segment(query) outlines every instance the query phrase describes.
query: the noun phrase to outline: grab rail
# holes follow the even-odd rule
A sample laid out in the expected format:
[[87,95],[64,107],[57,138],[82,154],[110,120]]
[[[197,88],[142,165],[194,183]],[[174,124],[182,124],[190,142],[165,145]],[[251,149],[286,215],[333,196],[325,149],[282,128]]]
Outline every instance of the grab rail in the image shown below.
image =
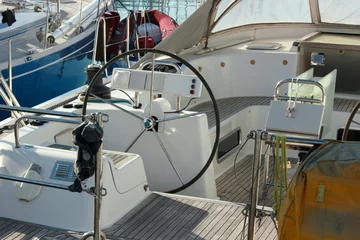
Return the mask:
[[81,121],[79,121],[67,119],[53,118],[40,116],[26,115],[17,119],[14,124],[14,130],[15,144],[16,148],[20,148],[19,133],[19,122],[23,120],[21,119],[29,119],[47,121],[57,122],[66,123],[77,124],[81,124]]
[[[98,19],[97,26],[95,34],[94,47],[92,59],[92,64],[96,64],[96,60],[97,48],[98,39],[99,35],[100,21],[103,20],[103,30],[104,28],[103,35],[103,50],[104,64],[106,64],[107,63],[106,58],[106,22],[104,17],[101,17]],[[108,78],[108,73],[106,68],[105,70],[105,73]]]
[[[1,89],[0,90],[0,94],[3,99],[7,105],[13,106],[14,105],[19,107],[20,105],[13,93],[12,90],[12,55],[11,40],[9,37],[8,44],[8,76],[9,86],[6,82],[4,78],[0,72],[0,81],[4,88],[7,94],[6,96],[5,92]],[[12,111],[12,116],[19,117],[21,117],[21,113],[14,111]],[[23,121],[22,123],[24,125],[25,125]]]
[[302,84],[313,85],[319,88],[322,94],[321,96],[321,100],[317,99],[305,98],[297,98],[298,101],[314,103],[319,103],[323,105],[325,105],[325,90],[321,84],[317,82],[312,80],[308,80],[292,78],[286,78],[288,79],[284,79],[278,82],[275,88],[274,99],[277,100],[290,100],[290,96],[279,95],[279,89],[283,84],[288,83],[298,83]]
[[31,184],[47,187],[64,190],[68,190],[69,186],[63,185],[64,184],[51,183],[44,181],[32,179],[28,179],[23,177],[19,177],[11,176],[4,174],[0,174],[0,179],[8,180],[17,182],[21,182]]
[[[183,72],[178,64],[175,63],[170,61],[162,60],[155,60],[154,62],[158,64],[164,65],[166,66],[170,66],[174,67],[177,71],[178,73],[182,74]],[[146,60],[140,64],[138,68],[139,70],[143,70],[146,67],[153,64],[151,63],[153,62],[150,58],[149,60]]]
[[2,104],[0,104],[0,110],[14,111],[30,113],[39,114],[56,116],[74,118],[82,118],[85,116],[76,113],[70,112],[66,112],[58,111],[48,110],[33,108],[25,107],[9,106]]

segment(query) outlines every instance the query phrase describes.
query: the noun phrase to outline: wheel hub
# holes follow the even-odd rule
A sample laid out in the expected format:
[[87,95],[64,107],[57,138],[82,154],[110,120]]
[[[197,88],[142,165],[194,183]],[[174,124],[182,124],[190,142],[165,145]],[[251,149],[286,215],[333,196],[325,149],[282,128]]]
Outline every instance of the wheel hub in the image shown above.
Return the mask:
[[144,121],[143,121],[145,129],[149,130],[153,130],[152,129],[154,126],[154,120],[150,118],[146,118],[148,119],[144,119]]

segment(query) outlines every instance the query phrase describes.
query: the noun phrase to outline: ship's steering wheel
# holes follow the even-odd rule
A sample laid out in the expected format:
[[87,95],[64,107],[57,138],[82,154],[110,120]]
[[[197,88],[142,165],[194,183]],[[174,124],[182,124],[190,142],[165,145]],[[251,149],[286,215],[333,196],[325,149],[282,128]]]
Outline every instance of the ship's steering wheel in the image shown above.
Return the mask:
[[[142,118],[118,106],[117,107],[136,118],[140,118],[144,123],[144,130],[140,134],[134,141],[130,147],[139,139],[144,131],[149,130],[153,131],[165,154],[175,172],[183,185],[179,187],[166,192],[169,193],[176,193],[181,191],[187,188],[193,184],[202,177],[211,164],[217,152],[219,142],[220,130],[220,120],[218,108],[214,95],[210,87],[202,75],[192,65],[182,58],[171,53],[166,51],[154,49],[138,49],[134,50],[131,50],[121,54],[113,58],[102,67],[94,76],[89,85],[84,97],[84,102],[82,110],[83,115],[85,115],[87,110],[87,106],[90,95],[94,96],[91,92],[95,83],[97,78],[102,75],[105,70],[112,64],[119,59],[123,59],[130,55],[136,54],[147,53],[159,54],[167,56],[181,63],[191,70],[199,79],[203,85],[206,89],[211,99],[215,117],[216,125],[216,134],[213,146],[209,157],[207,161],[201,170],[189,181],[185,183],[181,179],[178,172],[172,163],[168,153],[161,141],[158,134],[154,128],[154,124],[161,122],[161,121],[154,119],[148,119]],[[181,115],[179,118],[174,118],[170,120],[173,120],[181,118]]]

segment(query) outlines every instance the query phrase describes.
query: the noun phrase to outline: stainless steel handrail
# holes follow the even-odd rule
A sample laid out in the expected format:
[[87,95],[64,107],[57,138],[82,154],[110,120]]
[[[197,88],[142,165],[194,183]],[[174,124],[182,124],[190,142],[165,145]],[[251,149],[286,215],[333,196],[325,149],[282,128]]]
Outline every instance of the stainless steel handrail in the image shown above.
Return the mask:
[[69,186],[64,185],[55,183],[51,183],[39,180],[33,179],[29,179],[22,177],[11,176],[4,174],[0,174],[0,179],[8,180],[13,181],[26,183],[33,184],[46,187],[54,188],[64,190],[68,190]]
[[14,124],[14,130],[15,146],[16,148],[20,148],[19,133],[19,122],[20,122],[24,119],[29,119],[45,121],[59,122],[64,123],[77,124],[81,124],[81,121],[73,120],[69,119],[53,118],[40,116],[32,115],[24,115],[16,120]]
[[8,44],[8,72],[9,78],[8,76],[9,83],[9,87],[12,92],[12,51],[11,44],[11,40],[9,37]]
[[323,105],[325,105],[325,100],[326,102],[325,95],[325,90],[323,86],[319,83],[315,81],[311,80],[300,79],[292,78],[286,78],[288,79],[284,79],[278,82],[275,88],[274,99],[277,100],[290,100],[290,96],[279,95],[279,89],[283,84],[288,83],[302,84],[313,85],[319,88],[322,94],[321,99],[322,100],[317,99],[303,98],[297,98],[298,101],[308,102],[315,103],[320,103]]
[[[13,106],[11,105],[19,106],[21,106],[20,105],[17,100],[12,91],[12,53],[11,40],[9,37],[8,44],[8,76],[9,86],[6,82],[4,78],[0,72],[0,81],[4,88],[7,94],[7,95],[1,90],[1,96],[7,105]],[[13,117],[18,117],[22,115],[21,113],[13,111],[11,115]]]
[[[15,106],[20,107],[20,105],[16,98],[12,92],[12,90],[8,85],[2,75],[0,75],[0,80],[2,85],[3,85],[6,92],[7,93],[10,100],[11,101],[12,101]],[[10,81],[10,74],[9,76],[9,83]]]
[[0,104],[0,110],[16,111],[21,112],[31,113],[38,114],[48,115],[64,117],[75,118],[82,118],[85,116],[76,113],[70,112],[64,112],[58,111],[48,110],[33,108],[24,107],[10,106],[2,104]]
[[255,140],[254,149],[254,155],[252,169],[253,169],[252,178],[251,199],[251,203],[249,207],[249,212],[250,212],[249,216],[248,233],[248,239],[253,239],[255,234],[255,227],[256,209],[258,201],[258,193],[260,173],[261,156],[262,146],[261,142],[263,133],[261,130],[255,130],[257,131],[252,131],[252,135]]
[[[7,105],[12,106],[13,106],[13,104],[9,98],[8,98],[6,94],[3,90],[4,89],[0,88],[0,94],[3,99]],[[19,117],[23,116],[18,112],[14,111],[11,113],[14,113],[15,117]]]
[[[127,53],[130,49],[130,19],[131,13],[129,10],[126,22],[126,43],[127,41],[126,48]],[[128,67],[129,69],[130,67],[130,62],[129,55],[127,55],[126,58],[127,63]],[[138,47],[138,43],[137,41],[137,45]]]
[[[96,62],[96,54],[98,49],[97,48],[98,39],[99,35],[100,21],[103,20],[103,30],[104,28],[103,35],[103,47],[104,61],[105,65],[107,63],[106,58],[106,22],[104,17],[100,17],[98,20],[95,34],[94,47],[92,59],[92,64],[95,64]],[[108,76],[107,68],[106,70],[105,68],[106,76]]]
[[50,12],[49,8],[50,10],[49,0],[47,0],[47,10],[46,21],[46,25],[44,35],[44,48],[42,49],[46,50],[47,48],[47,37],[49,29],[49,19],[50,15],[48,14],[50,14],[49,10]]
[[[183,72],[178,64],[175,63],[170,61],[162,60],[155,60],[155,63],[158,64],[169,66],[170,66],[174,67],[177,71],[178,73],[183,74]],[[152,59],[148,59],[150,60],[146,60],[139,65],[138,70],[142,70],[147,66],[152,65]]]

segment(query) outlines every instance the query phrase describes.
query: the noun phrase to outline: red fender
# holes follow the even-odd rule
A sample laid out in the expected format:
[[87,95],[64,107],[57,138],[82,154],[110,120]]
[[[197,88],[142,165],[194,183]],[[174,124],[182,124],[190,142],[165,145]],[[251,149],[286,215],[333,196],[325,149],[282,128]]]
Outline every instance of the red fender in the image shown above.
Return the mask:
[[[139,48],[154,48],[155,46],[155,42],[153,38],[152,37],[148,37],[146,36],[144,37],[139,37]],[[135,39],[134,43],[134,47],[135,49],[137,48],[137,44]]]

